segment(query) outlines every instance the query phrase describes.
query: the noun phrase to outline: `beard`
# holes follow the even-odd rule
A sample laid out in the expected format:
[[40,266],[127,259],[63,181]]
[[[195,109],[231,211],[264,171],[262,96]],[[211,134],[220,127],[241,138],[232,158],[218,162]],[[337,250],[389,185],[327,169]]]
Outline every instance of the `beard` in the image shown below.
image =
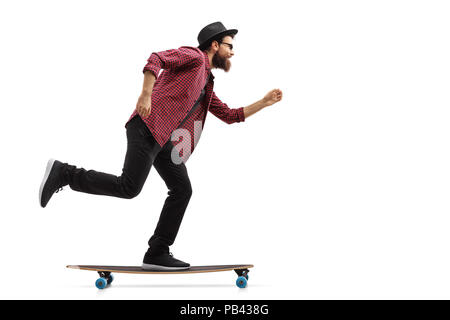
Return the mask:
[[226,72],[228,72],[230,70],[231,66],[231,61],[227,58],[222,57],[216,52],[213,57],[212,59],[213,65],[217,68],[224,70]]

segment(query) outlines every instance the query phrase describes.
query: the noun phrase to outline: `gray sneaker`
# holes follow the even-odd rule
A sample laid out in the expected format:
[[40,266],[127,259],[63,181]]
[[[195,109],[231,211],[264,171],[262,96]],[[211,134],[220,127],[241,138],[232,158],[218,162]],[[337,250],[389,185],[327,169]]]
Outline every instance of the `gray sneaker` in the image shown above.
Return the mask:
[[65,165],[59,161],[52,159],[50,159],[47,164],[46,170],[40,187],[39,194],[39,200],[41,207],[45,207],[54,193],[57,193],[63,189],[62,187],[68,184],[68,183],[64,177]]
[[168,253],[163,253],[156,256],[151,255],[147,253],[144,258],[142,266],[143,270],[160,271],[168,271],[185,270],[190,268],[190,264],[184,262],[174,258],[171,253],[167,252]]

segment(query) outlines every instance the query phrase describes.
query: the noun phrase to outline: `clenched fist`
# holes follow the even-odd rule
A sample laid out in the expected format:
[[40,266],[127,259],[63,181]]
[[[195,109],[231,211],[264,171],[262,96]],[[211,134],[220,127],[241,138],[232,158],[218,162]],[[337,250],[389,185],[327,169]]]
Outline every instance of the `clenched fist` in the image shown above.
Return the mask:
[[263,99],[263,103],[267,106],[269,106],[282,100],[282,91],[279,89],[274,89],[267,93]]

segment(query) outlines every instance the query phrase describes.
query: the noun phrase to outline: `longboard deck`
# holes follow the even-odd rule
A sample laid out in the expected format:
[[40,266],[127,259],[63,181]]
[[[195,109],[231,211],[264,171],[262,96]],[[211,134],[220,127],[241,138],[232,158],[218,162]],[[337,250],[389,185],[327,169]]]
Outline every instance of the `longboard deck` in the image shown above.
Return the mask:
[[68,265],[67,268],[83,270],[91,271],[104,272],[124,273],[141,274],[185,274],[194,273],[217,272],[224,271],[243,270],[255,267],[250,264],[242,264],[240,265],[220,265],[198,266],[193,266],[188,269],[184,270],[176,270],[170,271],[166,270],[162,271],[145,270],[138,266],[111,266],[89,265]]
[[91,271],[96,271],[100,275],[95,284],[98,289],[104,289],[111,284],[114,278],[112,273],[144,274],[182,274],[201,273],[227,271],[235,271],[238,276],[235,284],[240,288],[245,288],[247,285],[249,268],[253,268],[254,266],[250,264],[242,264],[240,265],[220,265],[198,266],[193,266],[185,270],[161,271],[145,270],[138,266],[111,266],[89,265],[67,265],[67,268]]

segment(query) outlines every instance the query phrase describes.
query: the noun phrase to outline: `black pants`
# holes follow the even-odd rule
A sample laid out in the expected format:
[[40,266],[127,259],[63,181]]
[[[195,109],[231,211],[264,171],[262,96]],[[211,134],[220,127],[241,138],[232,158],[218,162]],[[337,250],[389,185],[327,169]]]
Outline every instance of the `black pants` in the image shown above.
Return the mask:
[[142,189],[150,170],[153,165],[169,189],[158,223],[153,235],[149,240],[150,252],[156,254],[162,251],[167,251],[169,246],[173,244],[177,234],[192,193],[191,186],[186,167],[183,163],[177,165],[172,162],[171,157],[172,143],[169,141],[161,148],[152,135],[140,117],[136,116],[126,124],[127,132],[127,150],[121,176],[117,176],[92,170],[87,171],[82,168],[70,167],[68,171],[69,183],[72,190],[86,193],[124,198],[129,199],[136,197]]

